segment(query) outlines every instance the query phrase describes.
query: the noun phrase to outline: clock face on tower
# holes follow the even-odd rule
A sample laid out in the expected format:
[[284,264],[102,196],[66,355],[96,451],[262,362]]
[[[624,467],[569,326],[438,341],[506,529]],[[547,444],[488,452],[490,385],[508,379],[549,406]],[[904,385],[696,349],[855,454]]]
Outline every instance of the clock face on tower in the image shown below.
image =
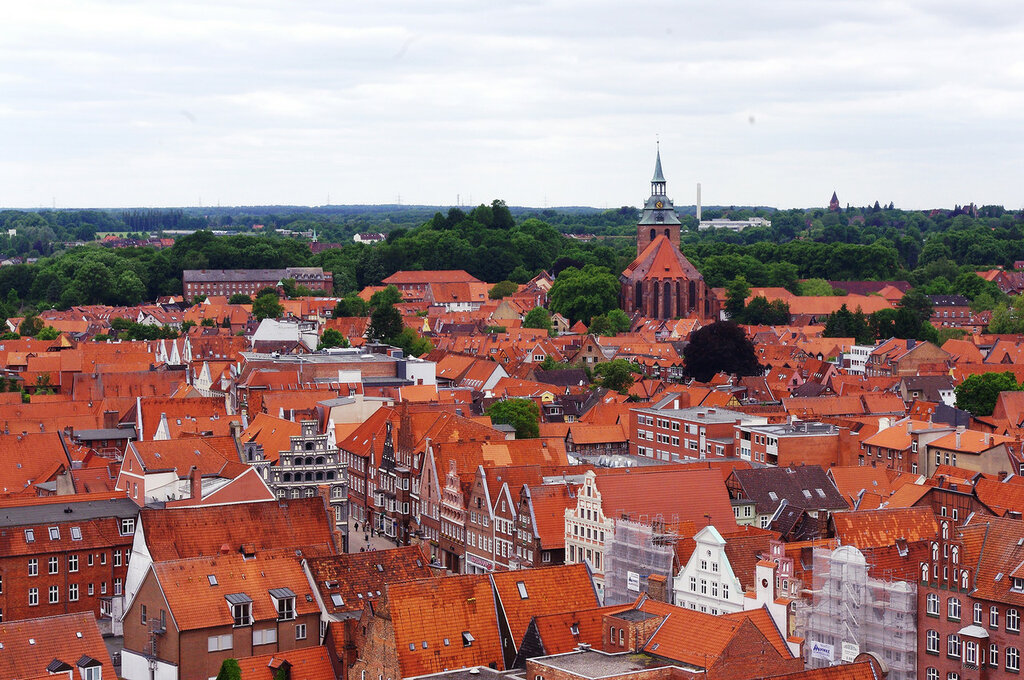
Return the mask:
[[659,201],[657,201],[655,205],[655,207],[659,209],[662,208],[663,208],[663,202]]

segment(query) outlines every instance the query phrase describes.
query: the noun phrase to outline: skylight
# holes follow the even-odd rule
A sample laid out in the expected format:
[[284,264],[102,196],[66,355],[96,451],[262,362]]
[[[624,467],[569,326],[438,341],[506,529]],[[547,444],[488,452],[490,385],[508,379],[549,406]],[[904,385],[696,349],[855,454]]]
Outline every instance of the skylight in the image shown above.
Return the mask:
[[209,585],[212,586],[217,586],[218,584],[216,576],[212,574],[211,573],[208,577]]

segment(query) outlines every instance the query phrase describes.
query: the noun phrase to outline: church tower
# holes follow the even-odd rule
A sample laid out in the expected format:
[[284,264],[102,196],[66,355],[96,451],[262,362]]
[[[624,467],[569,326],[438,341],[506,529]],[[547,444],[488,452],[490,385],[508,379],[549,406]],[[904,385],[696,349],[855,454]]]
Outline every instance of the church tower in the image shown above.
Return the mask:
[[674,209],[673,202],[666,196],[666,182],[662,169],[659,145],[654,173],[651,183],[651,195],[646,201],[638,224],[637,241],[637,252],[638,256],[658,235],[664,235],[677,249],[680,244],[680,221]]
[[714,321],[718,315],[717,300],[698,271],[680,251],[680,222],[671,201],[666,194],[666,182],[663,174],[659,148],[652,182],[651,195],[646,201],[638,224],[637,257],[620,275],[620,307],[634,320],[639,318],[658,319],[695,318],[702,323]]

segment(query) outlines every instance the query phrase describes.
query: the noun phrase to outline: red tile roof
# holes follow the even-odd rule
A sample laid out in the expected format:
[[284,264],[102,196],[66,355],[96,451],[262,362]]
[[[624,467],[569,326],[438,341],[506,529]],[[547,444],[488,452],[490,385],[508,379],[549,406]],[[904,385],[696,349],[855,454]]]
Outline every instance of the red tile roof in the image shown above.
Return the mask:
[[309,569],[327,612],[336,615],[363,611],[364,603],[374,601],[381,597],[388,584],[431,577],[435,575],[428,565],[429,561],[418,546],[408,546],[388,550],[345,554],[308,559]]
[[225,545],[229,551],[237,552],[244,543],[252,543],[257,550],[285,547],[299,548],[306,552],[309,547],[333,545],[333,521],[321,497],[193,508],[159,509],[143,508],[140,512],[140,520],[151,557],[155,561],[168,560],[218,554]]
[[619,473],[597,475],[596,483],[601,496],[602,510],[606,517],[617,518],[625,514],[635,519],[644,516],[654,518],[660,515],[668,524],[691,521],[699,528],[712,524],[721,530],[736,527],[733,509],[721,473],[716,470],[651,470],[631,468]]
[[292,548],[258,553],[250,559],[237,552],[204,557],[158,562],[152,566],[170,609],[170,613],[179,631],[202,629],[214,626],[229,626],[234,623],[226,596],[234,594],[244,594],[252,600],[251,615],[255,623],[276,621],[278,615],[275,602],[268,591],[286,587],[295,593],[295,611],[298,616],[319,612],[318,606],[301,565],[301,559]]
[[910,543],[933,539],[938,535],[938,524],[930,506],[907,508],[879,509],[835,513],[832,517],[835,527],[836,537],[842,545],[851,545],[861,549],[891,546],[900,538]]
[[282,661],[288,663],[290,668],[289,676],[290,680],[337,680],[326,646],[316,646],[277,652],[270,654],[241,658],[237,659],[241,672],[241,680],[271,680],[273,671]]
[[569,610],[589,609],[600,605],[587,567],[583,563],[558,566],[493,573],[493,582],[515,646],[520,644],[532,617]]
[[397,654],[402,677],[410,677],[439,672],[443,670],[495,664],[497,669],[504,670],[503,653],[490,577],[486,575],[461,575],[434,579],[424,579],[388,585],[387,596],[394,632]]
[[54,659],[63,662],[73,669],[75,678],[81,677],[79,663],[85,661],[85,656],[101,663],[103,678],[117,678],[112,662],[92,612],[85,612],[9,622],[0,624],[0,677],[12,680],[23,678],[43,678],[48,676],[47,667]]

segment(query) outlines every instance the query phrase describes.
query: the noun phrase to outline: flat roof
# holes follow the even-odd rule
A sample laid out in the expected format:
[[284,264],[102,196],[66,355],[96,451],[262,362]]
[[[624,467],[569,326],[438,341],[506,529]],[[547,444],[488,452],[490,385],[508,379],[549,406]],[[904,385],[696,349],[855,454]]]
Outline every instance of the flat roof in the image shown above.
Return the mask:
[[783,423],[768,425],[742,425],[742,429],[778,437],[811,436],[818,436],[838,433],[839,427],[830,423],[810,422],[800,422],[792,424]]
[[717,407],[691,407],[682,409],[667,409],[645,408],[632,409],[638,412],[647,415],[682,419],[694,421],[722,423],[728,423],[743,419],[765,420],[763,417],[749,415],[745,413]]
[[623,653],[617,654],[610,654],[590,649],[531,659],[534,663],[565,671],[584,678],[597,679],[675,665],[693,671],[704,670],[693,666],[669,662],[646,654]]

